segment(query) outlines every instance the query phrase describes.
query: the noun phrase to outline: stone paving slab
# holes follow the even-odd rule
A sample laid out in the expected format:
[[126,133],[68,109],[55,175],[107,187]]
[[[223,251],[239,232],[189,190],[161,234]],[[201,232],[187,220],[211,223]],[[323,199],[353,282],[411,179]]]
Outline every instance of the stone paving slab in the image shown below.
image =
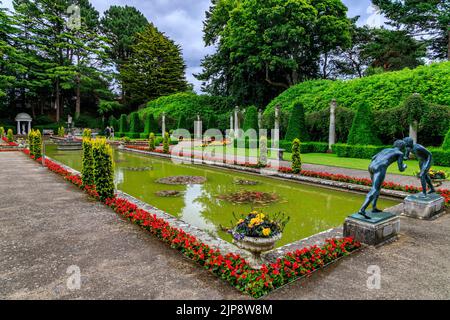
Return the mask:
[[[26,158],[22,153],[0,153],[0,220],[0,299],[244,299],[248,298],[185,258],[181,254],[144,232],[138,227],[120,219],[113,211],[98,202],[92,201],[82,192],[53,173]],[[433,221],[424,221],[401,217],[402,228],[399,241],[379,248],[367,248],[307,278],[288,285],[269,295],[267,299],[450,299],[450,215],[446,214]],[[68,291],[66,284],[68,277],[67,268],[72,265],[80,266],[83,283],[80,290]],[[366,269],[371,265],[378,265],[381,270],[381,290],[368,290],[366,283],[369,276]]]

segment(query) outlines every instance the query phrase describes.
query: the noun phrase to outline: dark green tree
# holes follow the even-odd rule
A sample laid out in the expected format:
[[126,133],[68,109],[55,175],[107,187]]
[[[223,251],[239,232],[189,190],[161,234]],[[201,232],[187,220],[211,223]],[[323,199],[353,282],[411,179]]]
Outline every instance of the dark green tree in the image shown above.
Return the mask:
[[450,129],[449,129],[445,137],[444,141],[442,145],[442,149],[447,150],[445,151],[450,151]]
[[218,122],[217,118],[215,114],[210,114],[208,119],[207,128],[205,129],[217,129],[218,127]]
[[254,106],[250,106],[250,107],[246,109],[243,127],[243,130],[246,131],[250,129],[255,129],[257,133],[259,129],[258,124],[258,111],[256,107]]
[[305,119],[305,113],[303,104],[299,101],[295,101],[293,105],[285,138],[286,141],[292,141],[295,139],[299,139],[302,141],[309,141],[309,135],[307,131]]
[[178,92],[186,91],[188,87],[185,77],[185,65],[181,53],[180,47],[158,30],[150,23],[144,31],[136,35],[136,44],[132,46],[132,55],[121,71],[121,75],[126,91],[129,96],[131,102],[134,106],[138,106],[161,96],[168,95]]
[[123,65],[130,59],[132,52],[132,47],[136,42],[135,34],[143,31],[148,24],[148,21],[142,13],[134,7],[128,6],[111,6],[104,14],[103,18],[101,20],[101,27],[103,32],[111,42],[111,46],[108,52],[110,57],[114,62],[118,71],[118,79],[122,84],[122,97],[126,98],[126,93],[123,89],[124,85],[120,76]]
[[204,24],[204,40],[207,45],[217,46],[217,52],[205,58],[202,63],[203,72],[196,77],[203,81],[206,92],[221,95],[231,95],[243,102],[263,106],[275,95],[297,83],[319,76],[320,56],[333,51],[339,46],[345,47],[350,45],[351,35],[351,24],[346,15],[347,9],[340,0],[316,0],[312,1],[298,0],[287,1],[283,0],[257,1],[251,0],[218,0],[213,2]]
[[349,134],[347,143],[351,145],[379,145],[382,143],[377,136],[376,131],[373,124],[373,114],[370,107],[367,103],[363,103],[358,109],[356,114]]
[[130,128],[129,132],[132,133],[140,133],[142,129],[141,120],[138,113],[136,112],[135,112],[131,114],[130,119]]
[[387,23],[397,29],[404,29],[411,36],[419,39],[428,45],[430,52],[430,58],[435,59],[450,59],[450,1],[446,0],[429,0],[425,1],[419,0],[409,0],[405,1],[391,0],[372,0],[373,4],[380,8],[381,13],[391,20]]
[[177,129],[184,129],[188,130],[189,128],[187,121],[186,115],[183,112],[179,117],[177,125]]

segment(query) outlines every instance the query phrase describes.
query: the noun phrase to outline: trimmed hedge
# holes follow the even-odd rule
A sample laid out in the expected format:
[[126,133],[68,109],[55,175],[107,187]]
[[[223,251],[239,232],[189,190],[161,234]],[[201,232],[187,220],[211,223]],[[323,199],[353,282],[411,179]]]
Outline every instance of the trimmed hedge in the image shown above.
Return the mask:
[[347,144],[354,145],[377,145],[381,144],[381,142],[376,135],[376,131],[373,122],[374,116],[369,105],[366,103],[362,103],[357,112],[353,121],[352,126],[349,133]]
[[443,150],[442,148],[428,148],[428,150],[432,153],[433,159],[433,164],[436,165],[441,166],[445,166],[450,167],[450,151]]
[[415,92],[421,94],[424,100],[430,103],[450,106],[450,92],[447,87],[450,80],[450,62],[442,62],[416,68],[412,70],[406,68],[400,71],[384,73],[366,77],[343,81],[321,80],[306,81],[290,88],[271,101],[264,112],[265,116],[273,113],[275,107],[278,103],[283,110],[291,110],[293,100],[301,99],[307,113],[322,110],[328,108],[332,99],[336,99],[338,105],[348,107],[355,110],[365,101],[374,110],[380,110],[394,108],[398,106]]
[[[328,143],[322,142],[300,142],[300,151],[302,154],[309,153],[328,153]],[[280,140],[279,143],[279,149],[285,149],[286,152],[290,152],[292,148],[292,141]],[[243,139],[234,139],[234,147],[237,148],[238,146],[238,141],[242,143]],[[246,139],[245,144],[245,148],[248,149],[250,145],[250,139]],[[267,147],[271,149],[271,140],[267,140]],[[258,146],[258,140],[252,140],[252,142]]]
[[309,141],[309,135],[306,128],[305,118],[305,114],[303,104],[299,101],[295,101],[293,105],[285,138],[285,140],[289,141],[293,141],[295,139],[299,139],[302,141]]
[[254,129],[257,133],[257,135],[259,130],[258,121],[258,111],[256,107],[252,106],[246,109],[245,116],[243,127],[243,130],[246,131],[250,129]]
[[332,150],[338,157],[353,158],[366,159],[370,159],[382,150],[386,148],[390,148],[392,146],[384,146],[362,145],[336,144],[332,146]]
[[94,180],[97,191],[100,199],[104,201],[109,198],[113,198],[115,193],[114,176],[114,171],[113,154],[111,146],[107,144],[106,139],[97,139],[93,140],[92,151],[94,162]]

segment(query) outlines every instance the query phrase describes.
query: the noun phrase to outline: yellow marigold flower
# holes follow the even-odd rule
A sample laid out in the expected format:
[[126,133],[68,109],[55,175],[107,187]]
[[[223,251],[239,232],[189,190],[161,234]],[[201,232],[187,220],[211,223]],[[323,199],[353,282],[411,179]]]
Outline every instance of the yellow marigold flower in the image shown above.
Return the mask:
[[269,228],[264,228],[262,232],[264,236],[269,236],[271,233],[271,229]]
[[258,218],[254,218],[250,220],[250,225],[258,225],[262,223],[261,219]]
[[257,217],[262,220],[266,217],[265,216],[263,213],[260,213],[260,215],[259,213]]
[[244,221],[245,220],[241,219],[236,223],[239,224],[240,224],[244,222]]

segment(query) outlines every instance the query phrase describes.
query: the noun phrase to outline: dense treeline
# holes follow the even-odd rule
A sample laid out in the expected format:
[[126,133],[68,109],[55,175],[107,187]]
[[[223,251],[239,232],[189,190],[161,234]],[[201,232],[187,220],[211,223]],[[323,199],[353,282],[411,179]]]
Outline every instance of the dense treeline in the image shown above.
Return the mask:
[[[159,96],[187,90],[188,86],[184,73],[185,66],[179,46],[169,39],[147,20],[139,11],[132,7],[112,6],[101,18],[99,13],[88,0],[13,0],[13,11],[0,8],[0,122],[9,122],[18,112],[27,112],[31,114],[35,125],[66,121],[68,113],[78,120],[78,125],[99,124],[95,119],[113,114],[135,110],[141,105]],[[148,72],[143,72],[135,66],[144,61],[148,64]],[[114,92],[117,87],[121,94]]]

